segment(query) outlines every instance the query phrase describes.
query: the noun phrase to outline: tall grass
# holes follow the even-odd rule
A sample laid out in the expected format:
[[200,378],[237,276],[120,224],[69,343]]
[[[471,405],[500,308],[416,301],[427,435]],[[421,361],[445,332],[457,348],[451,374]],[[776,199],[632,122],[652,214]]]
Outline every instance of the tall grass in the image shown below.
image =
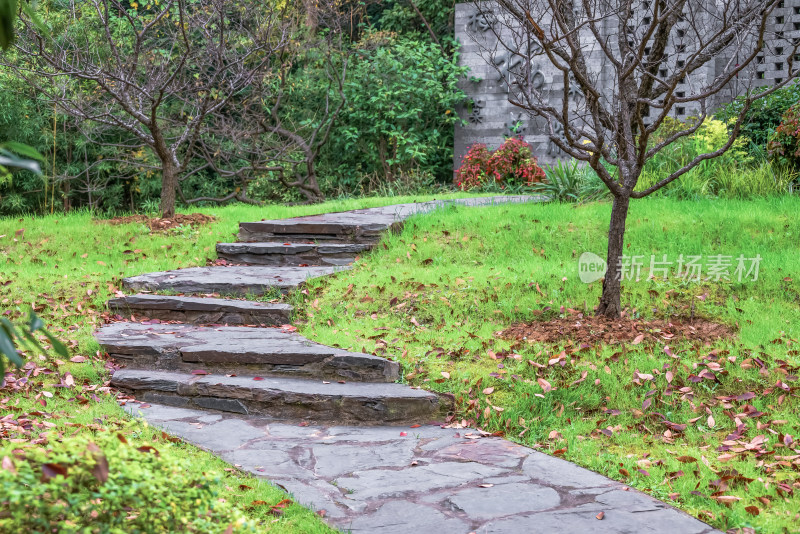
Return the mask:
[[[793,192],[793,185],[799,176],[796,170],[769,162],[764,151],[753,150],[748,139],[740,137],[726,153],[716,158],[704,161],[656,194],[677,199],[719,198],[736,199],[747,199],[769,197]],[[680,139],[666,147],[647,163],[637,186],[636,191],[645,190],[689,163],[698,155],[715,151],[724,145],[728,138],[727,124],[718,120],[708,118],[695,135]],[[686,125],[670,121],[657,136],[655,142]]]

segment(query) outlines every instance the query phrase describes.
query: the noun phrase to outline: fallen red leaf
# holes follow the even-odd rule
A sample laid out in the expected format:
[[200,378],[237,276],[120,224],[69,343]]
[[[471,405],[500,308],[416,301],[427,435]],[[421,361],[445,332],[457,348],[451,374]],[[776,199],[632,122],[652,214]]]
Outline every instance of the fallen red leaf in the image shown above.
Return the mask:
[[68,476],[68,472],[67,467],[57,463],[44,463],[41,467],[44,479],[47,480],[54,478],[59,475],[66,477]]

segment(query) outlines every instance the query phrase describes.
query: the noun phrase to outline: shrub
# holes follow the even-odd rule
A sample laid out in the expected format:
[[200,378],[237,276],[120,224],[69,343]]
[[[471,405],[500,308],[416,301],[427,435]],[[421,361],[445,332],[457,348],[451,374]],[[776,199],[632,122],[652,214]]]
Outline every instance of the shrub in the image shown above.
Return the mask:
[[198,476],[185,459],[171,453],[160,454],[154,447],[128,445],[123,438],[108,432],[96,434],[94,443],[83,437],[67,438],[59,442],[52,441],[46,449],[40,447],[18,450],[14,457],[4,457],[0,477],[0,532],[57,532],[61,533],[94,532],[124,533],[133,532],[224,532],[232,525],[238,526],[236,532],[249,528],[239,513],[226,503],[219,501],[213,486],[216,481],[206,475]]
[[320,176],[326,176],[330,181],[326,193],[332,196],[365,188],[370,176],[378,176],[381,182],[394,180],[413,172],[431,175],[443,182],[450,182],[452,169],[454,124],[460,119],[454,112],[456,105],[464,101],[465,95],[456,83],[466,74],[467,69],[458,65],[456,59],[446,57],[440,47],[421,38],[401,36],[390,32],[369,32],[364,35],[348,68],[348,79],[344,88],[347,102],[331,132],[330,140],[321,154],[318,168]]
[[545,166],[546,182],[533,185],[533,191],[545,195],[549,201],[566,202],[579,202],[602,199],[611,193],[594,170],[587,165],[582,166],[576,159],[568,163],[560,161],[554,166]]
[[[741,135],[749,140],[744,147],[754,156],[764,149],[772,132],[776,129],[781,122],[781,118],[786,111],[800,100],[800,84],[794,83],[776,91],[768,96],[753,102],[750,109],[747,113],[741,129]],[[735,118],[741,113],[746,97],[740,96],[730,103],[720,108],[715,114],[716,118],[725,122]]]
[[471,147],[455,174],[455,180],[458,187],[463,190],[486,186],[492,183],[509,187],[528,186],[542,182],[545,178],[545,172],[537,163],[537,158],[532,155],[532,150],[529,144],[520,138],[507,138],[503,144],[491,153],[484,144],[476,144]]
[[771,136],[767,145],[768,154],[772,160],[780,164],[795,168],[800,167],[800,105],[795,105],[787,110],[782,117],[782,121]]

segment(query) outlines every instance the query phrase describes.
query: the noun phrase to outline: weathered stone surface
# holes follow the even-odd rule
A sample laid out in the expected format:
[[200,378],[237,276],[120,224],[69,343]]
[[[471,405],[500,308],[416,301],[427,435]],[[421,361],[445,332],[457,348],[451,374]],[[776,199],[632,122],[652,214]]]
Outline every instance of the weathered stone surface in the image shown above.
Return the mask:
[[347,509],[336,504],[340,499],[340,490],[333,485],[320,479],[306,479],[270,477],[270,481],[284,488],[289,492],[296,502],[324,514],[325,518],[329,520],[348,520]]
[[291,478],[304,481],[309,481],[314,479],[313,471],[302,465],[302,459],[297,457],[299,453],[307,452],[303,449],[295,451],[293,444],[286,448],[272,446],[268,443],[260,442],[255,442],[251,447],[224,452],[220,455],[227,461],[240,466],[248,471],[257,473],[269,471],[272,476],[282,478]]
[[[707,525],[674,509],[648,513],[634,513],[595,506],[581,511],[569,510],[546,512],[523,516],[516,516],[489,523],[477,530],[477,534],[523,534],[561,532],[566,533],[619,534],[667,534],[678,533],[682,534],[721,533],[712,529]],[[605,512],[603,520],[597,520],[596,515],[601,511]]]
[[373,244],[379,241],[381,234],[388,230],[396,231],[402,227],[402,221],[413,215],[424,213],[447,205],[482,206],[496,204],[540,201],[542,197],[524,196],[493,197],[458,199],[402,204],[390,206],[275,220],[240,223],[239,241],[244,242],[297,241],[306,241],[310,240],[345,243]]
[[[638,491],[621,491],[623,485],[560,460],[547,464],[548,479],[542,482],[530,479],[520,467],[501,468],[518,465],[521,455],[544,456],[522,446],[502,447],[498,438],[479,438],[470,429],[449,429],[428,425],[413,428],[393,426],[369,427],[298,425],[260,417],[227,415],[224,419],[199,411],[153,405],[140,408],[130,402],[126,408],[188,441],[216,453],[257,476],[270,478],[295,494],[296,501],[324,511],[327,522],[345,531],[372,533],[440,532],[444,534],[477,532],[498,534],[563,532],[721,534],[704,524]],[[574,489],[575,481],[582,475],[597,485],[596,476],[603,480],[597,487]],[[488,466],[468,460],[473,457],[482,461],[495,455]],[[534,473],[539,477],[546,471],[535,461]],[[606,517],[601,521],[594,517],[602,510]]]
[[437,450],[435,457],[444,460],[467,461],[475,462],[502,467],[511,468],[519,466],[523,459],[528,457],[531,450],[503,439],[485,439],[470,441],[459,440],[452,445]]
[[164,393],[158,391],[148,390],[139,398],[142,400],[149,403],[154,403],[183,408],[189,407],[193,407],[191,400],[177,395],[176,394]]
[[192,375],[176,375],[172,373],[154,371],[131,374],[126,377],[126,389],[166,392],[177,393],[179,384],[187,383],[192,379]]
[[146,368],[168,370],[242,371],[254,374],[290,376],[337,380],[392,382],[399,376],[399,364],[373,355],[349,352],[315,343],[297,334],[274,328],[226,327],[211,327],[171,324],[145,324],[120,322],[104,326],[96,332],[96,337],[105,351],[118,360],[125,361],[130,368]]
[[369,244],[327,243],[329,244],[264,242],[260,243],[218,243],[216,249],[219,257],[233,262],[253,264],[278,266],[307,265],[347,265],[355,261],[357,256],[373,247]]
[[472,519],[488,519],[552,509],[558,506],[561,501],[559,495],[554,489],[529,483],[512,483],[506,484],[494,485],[490,487],[475,487],[459,491],[448,498],[447,502],[453,509],[463,512]]
[[557,479],[560,485],[572,487],[600,487],[610,485],[613,481],[589,470],[581,468],[569,462],[534,451],[528,457],[523,464],[523,472],[533,479],[547,484],[552,480]]
[[400,471],[378,469],[358,471],[347,477],[341,477],[336,480],[337,485],[348,490],[348,499],[359,500],[382,498],[398,498],[408,494],[428,492],[439,488],[458,487],[470,481],[503,474],[507,470],[471,463],[443,462],[429,465],[421,465],[404,469]]
[[269,303],[230,299],[138,294],[108,300],[108,306],[111,311],[126,316],[133,314],[150,318],[197,324],[221,324],[275,326],[289,323],[292,310],[292,305],[281,303]]
[[215,397],[197,397],[192,399],[194,403],[201,408],[235,413],[248,414],[248,410],[240,400]]
[[391,501],[378,508],[375,512],[362,514],[354,519],[351,523],[342,526],[353,533],[376,534],[399,534],[436,532],[440,534],[467,534],[471,531],[469,523],[457,518],[447,516],[443,512],[432,507],[407,501]]
[[414,458],[413,440],[397,440],[392,443],[376,444],[365,449],[363,446],[331,443],[313,446],[312,451],[315,459],[314,470],[316,474],[325,478],[332,478],[359,470],[393,467],[408,467]]
[[[174,391],[178,396],[189,399],[197,407],[240,413],[259,414],[278,419],[293,419],[311,421],[329,421],[368,424],[382,421],[411,422],[437,415],[442,408],[437,395],[426,391],[412,389],[399,384],[367,383],[325,383],[317,381],[271,377],[208,375],[191,375],[184,373],[121,369],[112,376],[111,384],[115,387],[133,391],[137,396],[144,396],[154,391]],[[159,389],[155,390],[148,386],[154,382]]]
[[214,266],[212,267],[198,267],[150,273],[123,279],[123,286],[128,289],[154,291],[173,291],[178,293],[195,294],[215,293],[238,296],[261,295],[276,289],[284,293],[299,286],[309,279],[332,274],[348,267],[293,267],[241,266]]
[[640,512],[653,511],[666,508],[666,504],[660,501],[656,501],[641,493],[626,491],[620,489],[606,492],[600,494],[595,497],[595,501],[610,508],[619,509],[623,509],[630,512]]

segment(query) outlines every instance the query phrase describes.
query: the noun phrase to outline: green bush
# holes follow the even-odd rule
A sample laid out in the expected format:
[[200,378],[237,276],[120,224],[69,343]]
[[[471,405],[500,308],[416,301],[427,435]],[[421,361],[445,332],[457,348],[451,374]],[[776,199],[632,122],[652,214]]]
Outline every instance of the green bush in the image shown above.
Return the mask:
[[46,449],[40,447],[23,449],[13,456],[4,457],[0,477],[0,532],[118,533],[223,532],[233,525],[237,532],[252,530],[237,510],[218,499],[213,485],[216,481],[205,475],[199,476],[188,463],[163,444],[164,452],[148,445],[133,446],[121,435],[105,432],[96,434],[93,443],[82,437],[50,442]]
[[[428,32],[423,21],[407,0],[387,0],[374,6],[381,11],[375,22],[377,29],[386,30],[403,34],[417,35],[424,39],[430,39]],[[447,0],[415,0],[416,6],[420,11],[441,43],[445,46],[447,41],[453,41],[453,28],[454,2]]]
[[[746,115],[741,130],[741,135],[750,141],[744,146],[753,156],[763,152],[771,135],[781,122],[783,114],[792,106],[800,100],[800,84],[794,83],[783,88],[766,97],[755,101]],[[744,106],[745,97],[741,96],[717,111],[715,117],[724,122],[737,118]]]
[[783,115],[781,123],[770,137],[767,147],[768,153],[771,159],[781,165],[787,166],[795,169],[800,168],[800,105],[795,105],[787,110]]
[[457,86],[457,82],[466,72],[466,68],[457,66],[456,60],[446,56],[438,45],[422,39],[400,36],[387,32],[367,33],[358,45],[359,49],[351,64],[345,89],[347,104],[331,134],[331,138],[319,163],[319,173],[327,177],[330,194],[363,192],[366,183],[373,177],[390,182],[407,175],[432,176],[441,182],[452,181],[453,125],[458,119],[454,106],[465,99],[465,94]]

